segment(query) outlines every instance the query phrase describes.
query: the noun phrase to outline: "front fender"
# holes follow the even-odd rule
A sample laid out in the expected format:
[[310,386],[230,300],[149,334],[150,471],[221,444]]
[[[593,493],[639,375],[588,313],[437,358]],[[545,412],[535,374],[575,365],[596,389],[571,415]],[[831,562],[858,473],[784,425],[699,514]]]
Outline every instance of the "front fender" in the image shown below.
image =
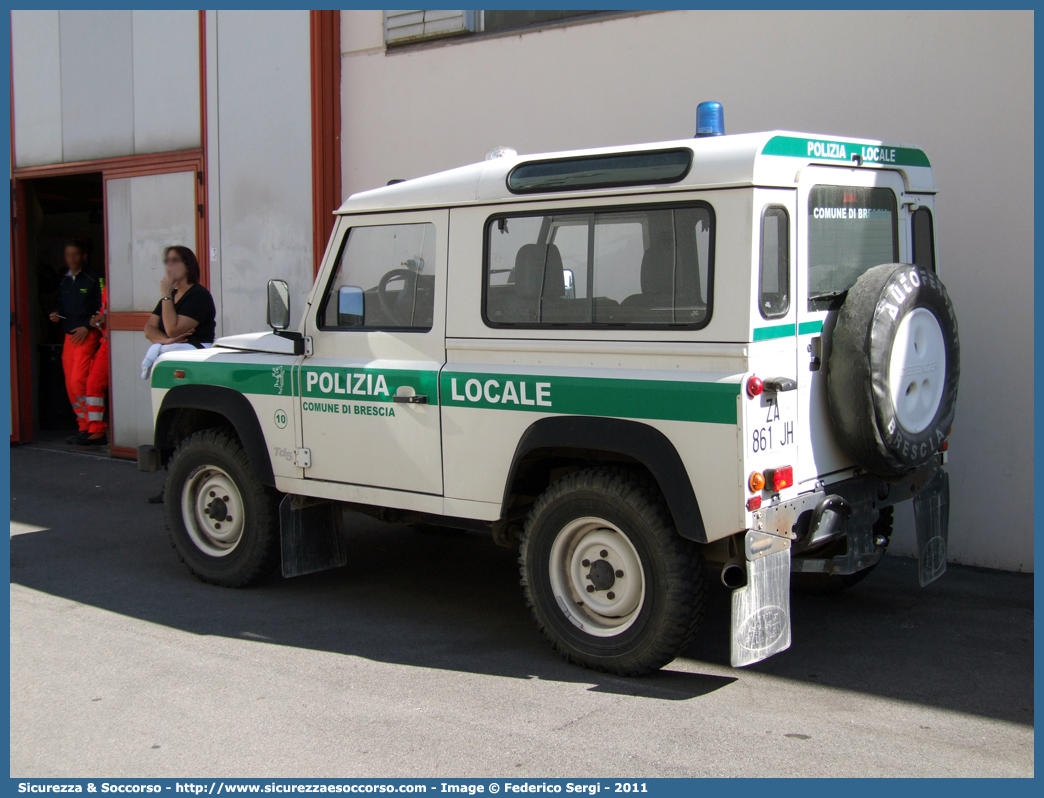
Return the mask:
[[254,472],[260,482],[266,486],[275,487],[274,475],[265,438],[253,406],[243,394],[229,388],[219,386],[190,384],[172,387],[164,396],[156,421],[154,442],[157,449],[168,450],[176,445],[178,410],[198,410],[219,415],[225,418],[234,429],[247,454]]

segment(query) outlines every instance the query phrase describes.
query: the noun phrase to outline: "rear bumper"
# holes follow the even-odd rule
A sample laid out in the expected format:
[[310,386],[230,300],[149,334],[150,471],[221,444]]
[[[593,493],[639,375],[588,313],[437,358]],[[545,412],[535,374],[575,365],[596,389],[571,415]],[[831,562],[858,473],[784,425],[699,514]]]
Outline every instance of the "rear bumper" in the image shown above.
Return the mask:
[[[763,508],[753,514],[755,530],[789,538],[792,542],[792,570],[798,572],[827,573],[837,575],[851,574],[872,567],[883,555],[889,539],[875,533],[874,527],[882,509],[913,499],[938,475],[942,468],[942,457],[937,458],[898,480],[887,480],[871,475],[863,475],[829,485],[778,504]],[[816,556],[831,543],[847,537],[846,554],[831,556]]]

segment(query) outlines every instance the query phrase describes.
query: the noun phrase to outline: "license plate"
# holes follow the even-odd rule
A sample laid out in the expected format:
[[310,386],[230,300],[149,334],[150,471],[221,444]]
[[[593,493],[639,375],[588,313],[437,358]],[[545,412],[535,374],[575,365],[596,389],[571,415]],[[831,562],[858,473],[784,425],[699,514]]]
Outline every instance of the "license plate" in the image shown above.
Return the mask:
[[775,453],[791,448],[795,445],[797,390],[775,394],[762,394],[760,404],[749,409],[747,413],[746,448],[748,456],[754,456]]

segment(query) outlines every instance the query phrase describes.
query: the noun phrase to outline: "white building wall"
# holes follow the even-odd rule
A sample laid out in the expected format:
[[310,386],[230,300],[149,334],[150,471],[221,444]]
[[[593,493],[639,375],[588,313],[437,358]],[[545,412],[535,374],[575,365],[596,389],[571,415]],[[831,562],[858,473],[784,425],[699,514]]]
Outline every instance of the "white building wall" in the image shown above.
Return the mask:
[[211,243],[219,248],[216,265],[220,278],[219,325],[226,336],[265,328],[266,285],[269,278],[283,278],[290,284],[294,325],[300,318],[302,302],[313,282],[312,229],[310,36],[309,11],[250,12],[220,11],[213,15],[216,29],[206,35],[216,37],[217,118],[208,117],[208,124],[218,130],[209,150],[211,188],[218,193],[219,229],[211,228]]
[[[932,162],[939,190],[936,225],[940,268],[958,311],[962,344],[962,383],[950,457],[952,481],[951,559],[964,563],[1019,570],[1033,569],[1033,421],[1031,392],[1033,353],[1033,12],[733,12],[673,11],[385,52],[381,11],[342,11],[342,167],[343,195],[479,160],[492,145],[509,145],[522,153],[673,139],[693,135],[697,102],[712,99],[724,102],[726,130],[735,133],[779,128],[907,142],[924,147]],[[892,550],[912,551],[912,513],[904,506]]]
[[63,161],[78,161],[133,154],[134,133],[133,82],[132,11],[105,11],[65,10],[60,12],[62,99]]
[[134,11],[132,18],[134,153],[150,153],[183,149],[200,146],[199,16],[195,11]]
[[35,10],[12,12],[12,59],[15,102],[15,163],[19,167],[97,159],[200,147],[199,58],[198,11],[163,11]]
[[11,10],[12,35],[13,99],[17,161],[18,166],[31,166],[62,161],[62,109],[60,55],[59,12]]

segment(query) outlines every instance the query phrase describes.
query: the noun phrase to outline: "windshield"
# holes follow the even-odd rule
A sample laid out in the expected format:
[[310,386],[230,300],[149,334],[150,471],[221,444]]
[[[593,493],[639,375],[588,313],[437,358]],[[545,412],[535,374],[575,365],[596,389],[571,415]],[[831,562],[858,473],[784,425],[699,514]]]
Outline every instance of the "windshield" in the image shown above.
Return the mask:
[[837,303],[864,272],[876,265],[899,261],[896,198],[890,188],[877,188],[829,186],[817,185],[810,190],[808,218],[809,241],[808,260],[809,310],[824,310]]

